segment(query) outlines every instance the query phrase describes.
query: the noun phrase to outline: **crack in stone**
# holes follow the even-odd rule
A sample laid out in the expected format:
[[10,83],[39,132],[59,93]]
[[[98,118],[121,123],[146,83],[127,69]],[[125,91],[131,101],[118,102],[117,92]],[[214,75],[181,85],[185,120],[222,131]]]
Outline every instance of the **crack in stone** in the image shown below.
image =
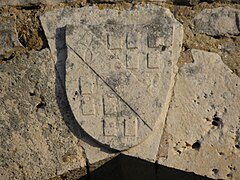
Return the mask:
[[240,31],[240,14],[236,13],[235,16],[236,23],[239,33]]
[[[158,161],[161,157],[165,158],[167,159],[168,155],[169,154],[165,155],[164,156],[164,157],[160,154],[162,154],[161,144],[163,143],[161,141],[163,140],[164,142],[165,138],[164,136],[167,134],[167,140],[169,140],[168,135],[168,133],[166,129],[167,127],[167,120],[169,113],[171,105],[172,102],[175,95],[174,93],[174,89],[176,84],[177,78],[178,73],[179,75],[179,68],[178,71],[174,77],[174,83],[171,91],[172,91],[170,99],[168,106],[167,112],[165,117],[164,120],[164,127],[162,132],[161,139],[159,146],[158,151],[156,158]],[[168,153],[168,150],[167,151]]]
[[[177,76],[179,75],[180,67],[179,69],[178,66],[179,60],[181,56],[182,51],[183,50],[179,51],[179,55],[175,57],[176,56],[171,57],[173,58],[173,60],[177,59],[176,67],[173,66],[173,70],[174,74],[172,78],[173,83],[172,86],[169,91],[171,92],[170,97],[168,101],[166,113],[164,119],[164,125],[160,139],[160,141],[156,157],[156,161],[159,161],[161,157],[167,159],[168,157],[168,151],[169,139],[169,135],[167,131],[167,119],[169,114],[170,108],[174,98],[175,94],[175,88],[177,80]],[[182,41],[183,37],[182,37],[179,39],[175,37],[176,38],[174,43],[172,43],[176,45],[174,46],[173,45],[173,49],[177,48],[176,46],[178,46],[182,47]],[[165,143],[165,139],[167,139],[166,146],[167,144],[167,149],[165,152],[165,149],[162,149],[162,143]],[[180,25],[179,27],[175,27],[174,30],[175,32],[178,28],[179,31],[181,29]],[[174,68],[177,68],[175,72],[175,70]],[[177,43],[181,43],[179,44]]]

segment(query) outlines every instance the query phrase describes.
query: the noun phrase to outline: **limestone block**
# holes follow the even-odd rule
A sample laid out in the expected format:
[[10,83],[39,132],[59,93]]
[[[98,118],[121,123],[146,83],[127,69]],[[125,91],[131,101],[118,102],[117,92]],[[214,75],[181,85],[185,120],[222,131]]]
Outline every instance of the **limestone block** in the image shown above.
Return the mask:
[[166,123],[165,135],[167,140],[163,142],[161,146],[168,147],[165,151],[165,156],[160,157],[158,163],[187,171],[192,171],[198,174],[207,176],[216,179],[239,179],[240,175],[240,155],[239,140],[240,118],[240,79],[221,61],[221,57],[217,54],[198,50],[191,51],[194,62],[183,66],[180,70],[177,76],[176,84],[174,88],[174,94],[168,115]]
[[18,36],[16,30],[16,16],[13,14],[4,13],[0,14],[0,23],[1,21],[0,28],[0,59],[7,58],[9,58],[14,50],[15,49],[21,47],[22,47],[20,41],[19,43]]
[[[108,9],[100,10],[96,7],[87,7],[79,9],[63,9],[46,13],[41,17],[41,21],[50,46],[51,51],[56,62],[56,66],[67,94],[69,104],[76,119],[80,125],[89,135],[102,144],[97,146],[100,148],[104,145],[120,151],[127,150],[125,153],[146,159],[156,160],[156,156],[168,106],[170,100],[172,87],[174,83],[174,79],[177,69],[176,64],[180,53],[182,37],[182,26],[174,18],[170,11],[164,8],[149,5],[141,7],[140,6],[133,10],[120,10]],[[92,147],[86,144],[85,146],[86,154],[89,152],[95,152]],[[145,147],[145,154],[139,151],[145,144],[151,144],[151,146]],[[101,158],[105,158],[110,153],[104,153]],[[152,144],[152,138],[148,136],[157,136]],[[92,158],[92,162],[97,161]],[[97,150],[96,153],[102,153]]]
[[59,110],[59,106],[56,97],[61,96],[61,92],[55,94],[56,77],[53,63],[49,50],[45,49],[39,52],[31,52],[16,57],[10,61],[1,64],[0,69],[0,122],[0,179],[47,179],[77,168],[82,168],[82,175],[86,175],[86,164],[80,140],[70,132]]
[[220,8],[210,9],[206,9],[202,11],[197,15],[195,16],[193,20],[194,28],[195,32],[209,34],[207,35],[216,36],[221,36],[227,34],[234,35],[238,35],[240,32],[240,10],[227,7],[218,7]]

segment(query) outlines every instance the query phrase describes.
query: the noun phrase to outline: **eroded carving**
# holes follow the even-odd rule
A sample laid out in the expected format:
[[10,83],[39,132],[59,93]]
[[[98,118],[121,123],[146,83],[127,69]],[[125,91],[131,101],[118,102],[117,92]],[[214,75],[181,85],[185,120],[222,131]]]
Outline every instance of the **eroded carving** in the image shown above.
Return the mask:
[[103,124],[103,128],[104,136],[117,136],[117,118],[115,117],[105,117],[104,120]]
[[[117,10],[100,10],[93,7],[84,10],[82,16],[78,18],[78,12],[73,11],[73,24],[66,26],[66,46],[67,50],[66,71],[66,90],[70,106],[76,119],[84,130],[96,140],[117,150],[125,150],[142,142],[153,132],[156,124],[158,125],[157,129],[161,131],[163,125],[175,74],[176,59],[178,56],[180,45],[180,38],[175,43],[175,47],[173,40],[174,32],[181,34],[180,24],[176,22],[170,12],[163,8],[159,8],[154,7],[140,7],[132,11],[124,10],[121,12]],[[54,43],[49,35],[51,32],[47,35],[52,50],[54,53]],[[84,16],[87,12],[94,16]],[[176,56],[172,54],[177,50]],[[58,49],[60,54],[63,49]],[[64,24],[64,20],[59,21]],[[146,13],[143,17],[142,12]]]
[[138,69],[139,67],[139,55],[140,57],[139,51],[135,50],[130,50],[132,51],[128,51],[126,55],[126,65],[127,69]]
[[95,105],[93,97],[92,97],[89,95],[84,95],[83,97],[82,95],[81,103],[82,111],[83,115],[94,115],[95,113]]

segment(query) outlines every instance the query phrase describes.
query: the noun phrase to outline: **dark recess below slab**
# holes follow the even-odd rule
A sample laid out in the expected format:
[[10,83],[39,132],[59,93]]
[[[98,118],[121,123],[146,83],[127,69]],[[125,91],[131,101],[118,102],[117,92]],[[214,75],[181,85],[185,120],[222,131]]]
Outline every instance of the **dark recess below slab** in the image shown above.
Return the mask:
[[80,178],[79,180],[169,180],[173,179],[182,180],[205,180],[209,179],[209,178],[197,175],[196,174],[183,171],[171,168],[156,164],[152,163],[139,159],[121,154],[113,159],[109,161],[102,166],[97,169],[89,174],[85,176]]

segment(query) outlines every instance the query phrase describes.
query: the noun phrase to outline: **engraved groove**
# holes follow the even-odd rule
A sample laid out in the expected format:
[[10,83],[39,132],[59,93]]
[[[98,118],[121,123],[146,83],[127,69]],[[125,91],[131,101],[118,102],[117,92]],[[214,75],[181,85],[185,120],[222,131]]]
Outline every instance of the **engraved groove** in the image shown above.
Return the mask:
[[93,71],[95,75],[99,77],[104,83],[105,84],[114,92],[115,95],[116,93],[116,96],[130,108],[141,120],[144,124],[145,125],[152,131],[153,130],[143,118],[128,104],[114,89],[99,75],[90,65],[86,62],[85,61],[71,46],[67,45],[83,62],[86,66],[87,66]]

